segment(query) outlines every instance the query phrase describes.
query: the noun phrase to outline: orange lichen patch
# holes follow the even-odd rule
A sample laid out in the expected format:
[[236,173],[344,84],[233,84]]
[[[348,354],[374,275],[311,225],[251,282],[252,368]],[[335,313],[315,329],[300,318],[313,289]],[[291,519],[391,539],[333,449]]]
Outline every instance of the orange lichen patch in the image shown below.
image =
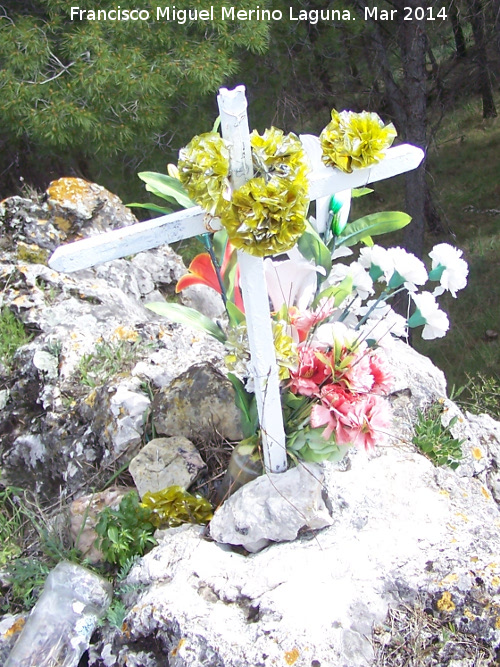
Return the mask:
[[443,578],[443,579],[440,583],[441,586],[444,586],[457,582],[459,578],[457,574],[453,573],[450,573],[450,574]]
[[134,342],[138,340],[139,336],[138,332],[133,329],[128,328],[123,326],[119,326],[113,331],[112,338]]
[[67,201],[74,203],[76,203],[83,198],[90,192],[91,184],[80,178],[70,177],[64,177],[50,183],[47,192],[49,198],[60,203]]
[[481,488],[481,492],[484,497],[489,500],[491,499],[491,496],[487,489],[483,486]]
[[26,304],[28,301],[28,299],[26,295],[21,295],[12,301],[13,304],[17,306],[21,306],[26,305]]
[[55,216],[53,222],[60,230],[66,233],[70,230],[71,226],[71,222],[67,219],[61,216]]
[[477,556],[473,556],[471,557],[470,558],[471,562],[475,562],[474,563],[478,562],[478,560],[479,560]]
[[439,491],[440,495],[442,495],[446,497],[450,497],[450,493],[446,489],[442,489]]
[[478,447],[473,447],[471,451],[472,453],[473,458],[477,460],[481,460],[483,458],[483,454],[481,449]]
[[494,576],[491,581],[491,585],[496,588],[500,586],[500,577],[496,576]]
[[470,521],[468,517],[463,513],[462,512],[458,512],[457,511],[456,516],[460,517],[463,521],[467,523]]
[[97,397],[97,393],[95,389],[88,394],[88,395],[84,400],[84,401],[89,407],[93,408]]
[[498,568],[498,564],[496,562],[492,562],[487,565],[487,568],[492,569],[496,569]]
[[165,337],[171,337],[173,336],[172,332],[169,331],[164,329],[161,329],[158,333],[158,339],[160,339],[160,340]]
[[464,614],[469,620],[474,621],[476,618],[476,616],[468,609],[464,609]]
[[21,617],[17,619],[3,635],[3,638],[6,639],[14,635],[19,633],[23,628],[25,624],[25,618]]
[[294,648],[290,651],[285,652],[285,660],[288,665],[292,665],[296,662],[300,655],[298,648]]
[[128,639],[131,637],[131,632],[129,627],[126,621],[124,621],[121,627],[121,631],[125,638]]
[[452,599],[451,593],[447,591],[444,591],[441,597],[437,602],[437,609],[442,612],[450,612],[455,610],[455,605]]
[[172,648],[171,654],[172,656],[176,656],[180,650],[184,645],[186,642],[187,641],[183,638],[181,638],[178,643],[176,647],[173,650]]

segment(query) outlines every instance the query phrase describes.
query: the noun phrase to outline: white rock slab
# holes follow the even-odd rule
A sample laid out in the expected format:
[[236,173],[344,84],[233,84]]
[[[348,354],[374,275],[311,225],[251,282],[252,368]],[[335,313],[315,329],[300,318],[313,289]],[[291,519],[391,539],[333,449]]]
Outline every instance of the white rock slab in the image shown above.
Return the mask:
[[221,543],[243,546],[248,552],[258,552],[272,542],[294,541],[301,529],[318,530],[333,523],[322,496],[323,486],[323,473],[319,465],[311,464],[304,464],[280,474],[265,474],[245,485],[232,495],[216,512],[210,524],[210,534],[213,539]]
[[481,576],[481,595],[499,601],[497,579],[500,572],[499,508],[480,480],[460,478],[453,471],[435,468],[430,461],[402,444],[381,449],[374,459],[360,453],[352,456],[350,469],[343,471],[328,463],[325,482],[332,506],[334,523],[310,540],[304,536],[293,542],[277,544],[246,557],[203,539],[202,531],[196,527],[166,532],[160,544],[133,569],[127,583],[146,585],[146,591],[130,600],[131,608],[126,620],[129,638],[121,640],[121,648],[115,648],[116,665],[125,665],[135,644],[152,637],[161,645],[168,664],[178,667],[274,665],[357,667],[373,665],[374,656],[370,638],[373,625],[383,622],[390,604],[412,603],[421,589],[439,598],[447,590],[455,601],[476,586],[476,577]]
[[157,492],[171,486],[180,486],[187,489],[194,481],[205,465],[196,447],[186,438],[178,436],[167,438],[156,438],[150,441],[130,462],[129,471],[133,478],[141,498],[148,492]]

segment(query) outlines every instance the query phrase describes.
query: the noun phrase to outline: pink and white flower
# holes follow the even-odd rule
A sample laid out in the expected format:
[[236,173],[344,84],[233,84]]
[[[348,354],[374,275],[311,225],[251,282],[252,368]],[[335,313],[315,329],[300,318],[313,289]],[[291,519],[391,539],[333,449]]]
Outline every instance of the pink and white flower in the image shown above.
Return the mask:
[[355,445],[370,450],[377,444],[383,444],[386,440],[391,421],[391,414],[389,406],[380,396],[354,394],[345,390],[336,384],[325,385],[321,392],[321,404],[312,405],[310,422],[313,428],[325,426],[322,436],[326,439],[331,438],[334,434],[337,445]]

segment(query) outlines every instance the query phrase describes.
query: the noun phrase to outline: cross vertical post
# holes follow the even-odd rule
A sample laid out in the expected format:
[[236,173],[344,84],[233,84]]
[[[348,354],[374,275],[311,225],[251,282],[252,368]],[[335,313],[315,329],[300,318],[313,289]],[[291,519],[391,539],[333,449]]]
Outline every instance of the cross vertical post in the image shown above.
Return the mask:
[[[264,464],[266,471],[276,473],[285,471],[287,466],[285,439],[280,393],[278,370],[276,360],[267,288],[262,258],[253,256],[243,251],[238,251],[238,261],[240,268],[242,295],[245,307],[247,328],[251,357],[251,369],[253,374],[263,449]],[[244,86],[239,86],[231,91],[223,88],[219,91],[218,100],[223,138],[229,146],[231,179],[233,188],[237,189],[253,176],[253,171],[247,111],[247,103]]]

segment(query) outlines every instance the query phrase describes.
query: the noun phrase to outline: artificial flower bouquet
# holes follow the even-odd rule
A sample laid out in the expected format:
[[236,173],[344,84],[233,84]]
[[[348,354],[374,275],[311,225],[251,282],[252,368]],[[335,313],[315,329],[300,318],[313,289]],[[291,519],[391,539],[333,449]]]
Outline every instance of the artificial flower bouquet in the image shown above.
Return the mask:
[[[393,337],[405,337],[409,327],[423,326],[424,339],[444,336],[449,322],[435,299],[446,290],[454,296],[466,285],[467,265],[458,249],[439,243],[430,254],[430,273],[423,262],[401,248],[386,248],[374,244],[372,237],[404,227],[411,219],[402,212],[381,212],[348,223],[351,197],[369,193],[368,188],[337,193],[315,204],[313,217],[308,196],[308,173],[319,163],[348,172],[380,161],[396,135],[393,124],[385,125],[375,113],[332,112],[332,119],[319,136],[286,134],[275,128],[250,134],[254,177],[236,191],[231,186],[228,147],[216,130],[194,138],[180,153],[177,167],[169,165],[169,176],[147,173],[140,174],[150,191],[182,206],[197,204],[221,220],[224,230],[202,238],[208,252],[197,256],[177,285],[177,291],[200,282],[221,293],[228,316],[224,329],[201,314],[177,304],[157,303],[147,307],[174,320],[206,330],[226,346],[226,362],[235,390],[246,438],[258,441],[258,421],[252,391],[249,351],[236,248],[263,258],[270,303],[276,359],[278,366],[288,454],[293,458],[307,461],[340,460],[351,446],[370,448],[385,442],[390,432],[391,412],[386,396],[391,391],[391,374],[383,352]],[[414,304],[412,315],[406,320],[391,308],[390,299],[405,289]],[[349,265],[340,260],[353,255],[352,246],[363,246]],[[425,284],[436,282],[432,291],[422,289]]]

